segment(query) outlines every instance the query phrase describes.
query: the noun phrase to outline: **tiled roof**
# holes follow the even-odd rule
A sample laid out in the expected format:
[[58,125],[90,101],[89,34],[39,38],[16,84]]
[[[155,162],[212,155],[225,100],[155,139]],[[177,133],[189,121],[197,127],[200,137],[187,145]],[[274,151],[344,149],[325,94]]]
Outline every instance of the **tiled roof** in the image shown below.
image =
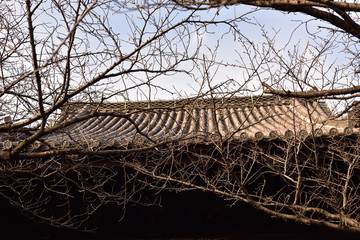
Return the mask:
[[[174,140],[185,141],[189,143],[208,143],[219,140],[220,136],[224,139],[231,139],[235,141],[254,141],[275,139],[304,138],[308,136],[322,137],[338,135],[350,135],[359,131],[350,127],[349,122],[345,119],[332,119],[331,113],[325,102],[308,101],[265,95],[266,96],[205,99],[190,99],[166,101],[138,102],[122,102],[95,104],[75,103],[68,106],[63,110],[63,115],[58,123],[60,123],[89,114],[95,109],[101,112],[116,113],[111,116],[104,116],[94,117],[76,124],[60,132],[48,136],[43,140],[51,144],[61,144],[65,146],[72,144],[85,143],[89,146],[121,146],[132,144],[138,145],[167,140]],[[123,118],[115,114],[128,114],[129,119]]]

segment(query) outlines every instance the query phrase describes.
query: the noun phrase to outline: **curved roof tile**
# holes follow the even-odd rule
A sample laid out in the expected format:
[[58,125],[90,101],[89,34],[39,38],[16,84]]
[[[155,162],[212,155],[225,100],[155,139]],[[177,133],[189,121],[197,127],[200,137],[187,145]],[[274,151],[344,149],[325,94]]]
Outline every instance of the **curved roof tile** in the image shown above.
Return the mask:
[[[82,135],[74,137],[96,138],[100,139],[108,137],[118,140],[123,137],[132,138],[139,134],[137,130],[143,135],[160,139],[191,137],[211,135],[228,137],[232,135],[234,139],[241,139],[245,132],[251,139],[271,138],[270,134],[276,132],[281,136],[292,133],[299,134],[311,133],[316,129],[322,129],[323,134],[328,134],[331,129],[339,129],[339,133],[343,133],[348,123],[339,120],[336,124],[327,123],[330,111],[325,103],[313,102],[306,102],[302,100],[269,96],[241,97],[226,98],[167,101],[116,103],[105,103],[100,106],[100,110],[111,112],[128,112],[133,123],[124,118],[108,116],[88,120],[78,124],[74,130]],[[73,117],[76,117],[76,112],[72,108]],[[82,110],[79,114],[86,111]]]
[[358,133],[358,129],[349,128],[348,121],[341,119],[331,120],[331,113],[325,102],[308,101],[296,99],[282,98],[275,96],[265,95],[264,96],[203,99],[188,99],[168,101],[107,103],[97,104],[75,103],[64,108],[59,122],[83,116],[92,112],[97,107],[100,112],[107,113],[127,114],[131,121],[123,117],[118,117],[113,114],[108,116],[93,117],[87,120],[78,123],[60,132],[45,137],[45,141],[60,142],[86,142],[97,141],[101,144],[112,142],[122,143],[126,142],[139,144],[153,140],[166,140],[170,139],[179,140],[186,138],[188,142],[207,141],[211,141],[221,136],[225,139],[231,136],[235,141],[273,139],[276,133],[281,137],[286,135],[303,136],[307,134],[311,136],[315,131],[316,136],[324,134],[330,135]]

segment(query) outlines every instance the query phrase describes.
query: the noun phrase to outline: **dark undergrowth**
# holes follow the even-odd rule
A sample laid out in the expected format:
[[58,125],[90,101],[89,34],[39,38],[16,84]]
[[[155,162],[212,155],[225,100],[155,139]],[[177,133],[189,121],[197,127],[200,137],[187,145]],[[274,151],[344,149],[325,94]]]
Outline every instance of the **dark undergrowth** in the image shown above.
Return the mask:
[[307,239],[360,239],[360,234],[336,231],[324,228],[304,225],[292,222],[285,222],[279,219],[272,218],[245,205],[240,203],[230,207],[219,197],[206,193],[193,191],[180,193],[165,193],[162,198],[162,207],[152,206],[154,207],[132,206],[127,208],[125,217],[121,222],[117,221],[122,215],[122,208],[115,206],[107,206],[100,209],[90,222],[91,227],[97,226],[97,230],[92,233],[81,232],[68,229],[54,228],[44,224],[33,222],[25,217],[5,200],[1,199],[0,218],[0,239],[63,239],[67,240],[94,239],[167,239],[249,239],[253,240],[262,239]]

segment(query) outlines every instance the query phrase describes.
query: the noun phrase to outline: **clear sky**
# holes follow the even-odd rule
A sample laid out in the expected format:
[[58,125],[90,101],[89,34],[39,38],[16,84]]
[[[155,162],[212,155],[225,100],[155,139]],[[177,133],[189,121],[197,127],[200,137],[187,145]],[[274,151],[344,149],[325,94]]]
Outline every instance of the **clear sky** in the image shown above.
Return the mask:
[[[187,73],[161,74],[153,79],[154,74],[148,73],[139,73],[114,77],[111,86],[101,85],[91,90],[100,91],[119,91],[139,84],[143,86],[121,92],[108,99],[112,101],[137,100],[175,99],[195,96],[201,94],[206,94],[210,88],[214,88],[216,93],[222,94],[235,93],[239,95],[252,95],[262,93],[261,81],[265,81],[274,87],[282,89],[309,90],[310,85],[319,89],[329,88],[334,79],[339,84],[358,84],[358,77],[350,74],[346,75],[340,71],[353,55],[341,52],[344,48],[340,37],[330,37],[328,29],[319,30],[319,26],[330,27],[325,23],[311,18],[302,14],[291,14],[265,9],[257,9],[243,5],[201,11],[197,12],[197,20],[208,21],[214,21],[231,20],[242,15],[243,19],[232,24],[238,32],[234,32],[226,23],[210,24],[205,28],[197,28],[192,24],[167,34],[165,39],[155,43],[155,48],[144,48],[141,53],[140,58],[136,67],[150,69],[166,62],[171,63],[185,54],[192,56],[198,50],[196,61],[188,61],[179,65],[178,69],[187,71]],[[98,13],[102,12],[107,14],[108,18],[106,22],[112,32],[123,54],[131,52],[134,48],[135,43],[132,36],[140,31],[144,25],[140,12],[133,9],[127,9],[129,5],[121,7],[119,11],[105,8],[94,10]],[[49,45],[44,47],[40,44],[36,47],[43,52],[42,60],[47,59],[46,51],[51,52],[51,47],[60,43],[66,34],[66,30],[61,21],[62,16],[57,12],[45,1],[38,11],[43,13],[36,16],[35,23],[38,38],[45,37],[53,31],[58,31],[52,37],[45,41]],[[78,74],[72,70],[72,79],[74,87],[99,73],[112,64],[117,58],[113,56],[104,54],[105,60],[93,59],[86,62],[86,74]],[[100,39],[93,36],[90,31],[85,33],[87,29],[77,31],[78,52],[109,50],[104,43],[113,44],[110,38]],[[175,24],[188,15],[189,11],[182,10],[170,12],[167,8],[162,8],[153,15],[153,25],[169,16],[169,25]],[[308,69],[324,45],[328,53],[318,58],[320,64],[314,65],[308,73]],[[145,28],[144,40],[152,36],[156,28],[148,22]],[[50,72],[49,77],[55,78],[61,85],[62,69],[59,65],[56,73]],[[96,24],[93,17],[89,15],[85,20],[93,29],[101,29]],[[126,69],[130,63],[125,63],[118,68]],[[66,55],[66,44],[60,51]],[[161,58],[163,62],[159,63],[160,55],[170,54]],[[31,62],[22,64],[31,68]],[[294,71],[296,76],[292,76],[289,69]],[[302,81],[293,83],[296,78]],[[151,78],[151,87],[147,84]],[[47,23],[43,27],[39,27],[43,23]]]
[[[305,60],[313,58],[314,51],[316,42],[320,42],[319,39],[314,39],[311,34],[327,37],[328,31],[323,29],[321,32],[318,26],[329,26],[325,23],[320,21],[311,20],[311,18],[302,14],[290,14],[266,9],[262,9],[246,15],[246,21],[236,23],[241,34],[227,33],[229,29],[226,25],[219,24],[207,27],[207,31],[202,30],[192,34],[191,40],[195,46],[197,40],[201,39],[201,52],[199,55],[206,59],[210,59],[215,53],[217,62],[221,62],[222,66],[216,65],[212,66],[209,70],[211,80],[211,86],[214,87],[231,79],[224,87],[219,89],[219,92],[225,92],[229,90],[235,90],[241,87],[244,90],[252,90],[256,92],[246,91],[241,91],[237,94],[243,95],[252,94],[258,94],[262,92],[259,79],[264,80],[266,79],[279,77],[279,72],[283,71],[274,61],[269,69],[259,70],[259,76],[252,76],[252,71],[246,71],[246,68],[258,63],[261,51],[266,51],[266,41],[264,34],[266,33],[269,38],[274,38],[273,51],[278,53],[280,58],[286,63],[295,67],[299,64],[293,62],[294,52]],[[193,96],[199,93],[199,91],[205,92],[209,89],[203,86],[202,81],[205,78],[201,75],[202,68],[198,65],[199,69],[192,69],[193,77],[183,74],[177,74],[169,77],[163,76],[153,82],[166,88],[177,94],[170,94],[170,93],[159,89],[151,91],[152,99],[169,99]],[[208,20],[215,16],[215,20],[228,19],[253,11],[253,7],[243,5],[206,11],[200,13],[201,19]],[[339,52],[343,49],[332,48],[324,60],[328,67],[333,63],[341,65],[344,61],[345,55]],[[148,91],[144,90],[143,94],[134,91],[129,94],[130,99],[143,100],[147,100]],[[297,88],[283,81],[277,84],[283,84],[283,88]],[[322,78],[321,72],[314,71],[312,77],[315,78]],[[252,48],[251,43],[259,51],[257,55]],[[320,83],[316,86],[320,88],[327,83]],[[243,84],[250,79],[251,74],[251,80],[244,88]],[[135,20],[136,16],[135,11],[132,15]],[[307,46],[307,52],[303,52]]]

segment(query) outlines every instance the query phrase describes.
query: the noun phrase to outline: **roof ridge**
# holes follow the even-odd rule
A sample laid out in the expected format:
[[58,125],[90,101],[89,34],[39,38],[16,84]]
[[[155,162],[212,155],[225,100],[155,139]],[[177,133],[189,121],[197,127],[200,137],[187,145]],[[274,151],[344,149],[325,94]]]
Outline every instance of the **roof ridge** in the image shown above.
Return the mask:
[[243,107],[271,105],[276,104],[280,105],[284,105],[290,104],[290,98],[276,96],[274,95],[259,95],[255,96],[240,96],[225,97],[207,98],[191,98],[168,100],[135,101],[113,102],[101,102],[103,103],[95,102],[91,103],[83,102],[72,102],[65,106],[65,111],[72,111],[77,110],[85,106],[90,106],[91,109],[95,108],[99,108],[99,110],[107,111],[122,110],[148,110],[165,109],[188,108],[214,108],[212,107],[220,108],[232,106]]

